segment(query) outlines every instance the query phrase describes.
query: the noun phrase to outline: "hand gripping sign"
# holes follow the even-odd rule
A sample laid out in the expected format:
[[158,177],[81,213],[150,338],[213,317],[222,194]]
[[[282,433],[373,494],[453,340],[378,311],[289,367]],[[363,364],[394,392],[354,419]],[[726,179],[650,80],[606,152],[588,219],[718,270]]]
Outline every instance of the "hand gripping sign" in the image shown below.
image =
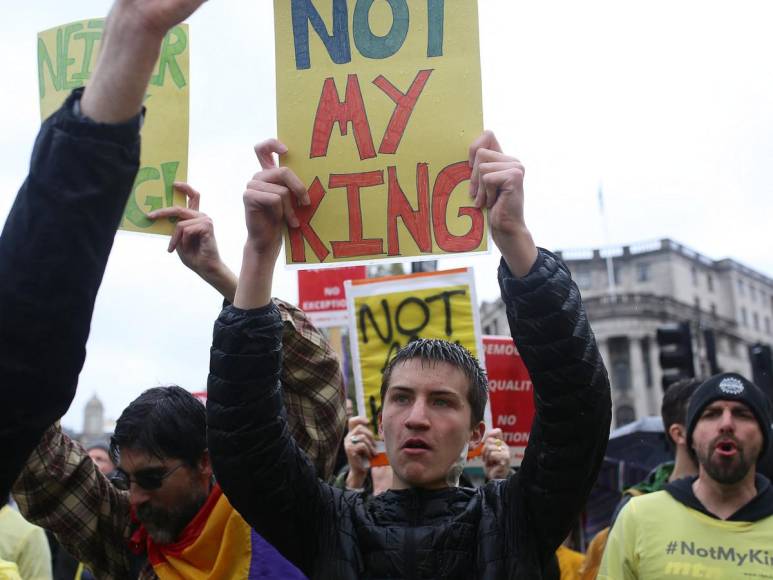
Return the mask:
[[[466,348],[484,364],[481,355],[483,351],[473,273],[471,268],[345,282],[350,321],[350,337],[357,403],[360,415],[366,417],[377,434],[377,418],[380,406],[380,389],[382,373],[387,363],[400,348],[416,338],[434,338],[457,342]],[[491,412],[487,406],[484,419],[489,429],[491,425]],[[378,457],[371,465],[383,464],[383,457]]]
[[467,160],[469,144],[482,132],[482,103],[478,33],[477,0],[386,0],[274,0],[275,20],[278,137],[290,150],[282,159],[307,186],[312,204],[295,209],[301,227],[288,229],[285,246],[288,265],[389,259],[482,251],[487,250],[486,219],[467,194],[470,170]]
[[[185,206],[185,195],[174,191],[174,181],[187,181],[189,118],[189,44],[188,25],[182,24],[171,29],[163,40],[160,57],[145,96],[145,105],[149,111],[142,129],[142,147],[140,165],[120,226],[124,230],[171,235],[175,226],[168,220],[151,221],[145,216],[147,212],[175,205]],[[37,49],[40,108],[43,121],[58,109],[72,90],[86,84],[94,70],[104,28],[104,18],[80,21],[60,26],[38,33]]]

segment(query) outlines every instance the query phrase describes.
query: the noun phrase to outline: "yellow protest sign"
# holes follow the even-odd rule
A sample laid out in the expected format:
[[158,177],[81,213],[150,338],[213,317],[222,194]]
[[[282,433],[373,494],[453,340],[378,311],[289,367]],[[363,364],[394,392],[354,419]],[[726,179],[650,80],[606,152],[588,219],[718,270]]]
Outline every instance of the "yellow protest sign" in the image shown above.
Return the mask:
[[[140,166],[120,227],[126,230],[169,235],[174,231],[174,225],[166,219],[155,223],[145,217],[146,212],[174,205],[185,206],[185,197],[173,190],[173,182],[187,180],[188,160],[189,94],[189,43],[188,26],[183,24],[173,28],[163,40],[160,57],[149,85],[145,99],[147,113],[142,131],[142,148]],[[71,91],[86,84],[94,70],[104,28],[104,19],[92,19],[65,24],[39,33],[37,45],[39,88],[41,119],[45,119],[58,109]]]
[[[387,363],[400,348],[416,338],[435,338],[458,342],[484,363],[481,355],[483,351],[473,274],[471,268],[346,282],[346,294],[349,311],[351,352],[359,414],[367,417],[375,433],[377,429],[376,417],[381,404],[380,391],[382,373]],[[486,421],[490,426],[490,414],[487,409]]]
[[312,204],[296,209],[301,227],[287,230],[285,247],[287,264],[310,264],[466,253],[487,250],[485,213],[474,208],[468,193],[470,169],[467,162],[469,145],[482,131],[482,115],[477,0],[466,0],[450,3],[440,0],[275,0],[278,138],[290,149],[282,162],[295,171],[308,188]]

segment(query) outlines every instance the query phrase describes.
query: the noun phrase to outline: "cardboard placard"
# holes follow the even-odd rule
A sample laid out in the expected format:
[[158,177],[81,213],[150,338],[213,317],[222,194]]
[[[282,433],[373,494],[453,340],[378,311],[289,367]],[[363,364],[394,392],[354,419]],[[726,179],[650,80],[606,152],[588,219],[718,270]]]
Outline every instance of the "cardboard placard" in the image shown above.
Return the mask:
[[526,368],[511,337],[501,336],[482,336],[489,386],[489,398],[491,409],[493,427],[502,429],[505,443],[510,447],[512,465],[520,465],[529,437],[535,412],[532,383]]
[[296,209],[301,228],[287,230],[285,243],[287,265],[383,260],[486,251],[487,235],[485,213],[473,207],[469,191],[468,147],[483,129],[477,0],[449,3],[444,0],[386,0],[275,0],[278,137],[290,150],[282,159],[308,187],[312,205]]
[[[188,25],[183,24],[173,27],[163,40],[160,57],[150,81],[145,100],[147,112],[142,130],[142,146],[140,167],[119,228],[131,231],[170,235],[176,226],[168,220],[151,221],[144,216],[147,212],[171,206],[186,206],[185,196],[174,191],[173,182],[187,180],[188,161],[189,111],[189,42]],[[58,109],[73,89],[84,86],[93,73],[102,38],[105,22],[103,18],[68,23],[39,33],[37,44],[40,110],[43,121]]]
[[367,275],[367,269],[364,265],[344,268],[329,268],[317,270],[298,270],[299,306],[317,327],[348,326],[348,313],[346,301],[344,284],[346,280],[364,279]]
[[[373,430],[377,434],[377,414],[380,407],[380,388],[383,369],[396,351],[414,338],[437,338],[459,343],[485,364],[480,355],[483,351],[473,273],[471,268],[347,282],[346,293],[350,314],[349,332],[358,409],[361,416],[366,416]],[[491,409],[487,406],[484,419],[489,429],[491,425]]]

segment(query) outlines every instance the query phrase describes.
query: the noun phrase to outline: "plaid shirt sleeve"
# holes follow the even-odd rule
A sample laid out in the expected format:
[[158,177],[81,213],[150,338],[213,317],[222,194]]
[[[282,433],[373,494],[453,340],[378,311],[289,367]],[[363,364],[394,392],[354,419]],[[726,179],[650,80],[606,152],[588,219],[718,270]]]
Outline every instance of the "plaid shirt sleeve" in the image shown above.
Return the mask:
[[331,476],[340,443],[344,434],[346,418],[344,401],[345,393],[341,368],[338,358],[321,332],[312,324],[301,310],[281,300],[273,299],[279,309],[283,323],[283,366],[281,378],[289,428],[296,442],[316,467],[319,478],[327,479]]
[[86,566],[97,579],[130,579],[132,567],[127,542],[131,530],[130,509],[128,493],[116,490],[99,470],[83,448],[62,432],[60,425],[56,423],[45,432],[38,446],[33,452],[13,488],[13,496],[23,516],[31,522],[53,532],[62,546]]

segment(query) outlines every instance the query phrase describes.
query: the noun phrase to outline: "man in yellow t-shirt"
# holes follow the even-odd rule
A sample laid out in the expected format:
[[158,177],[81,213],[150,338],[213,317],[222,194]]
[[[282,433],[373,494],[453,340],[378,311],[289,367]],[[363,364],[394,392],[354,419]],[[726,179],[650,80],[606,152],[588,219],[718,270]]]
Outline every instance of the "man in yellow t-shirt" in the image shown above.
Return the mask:
[[773,578],[773,488],[765,477],[756,473],[756,462],[768,446],[771,420],[768,399],[754,384],[737,374],[727,373],[709,378],[697,389],[690,402],[687,417],[687,444],[698,460],[699,472],[697,478],[684,478],[671,483],[662,491],[634,498],[622,510],[610,533],[598,578],[619,580],[660,578]]

